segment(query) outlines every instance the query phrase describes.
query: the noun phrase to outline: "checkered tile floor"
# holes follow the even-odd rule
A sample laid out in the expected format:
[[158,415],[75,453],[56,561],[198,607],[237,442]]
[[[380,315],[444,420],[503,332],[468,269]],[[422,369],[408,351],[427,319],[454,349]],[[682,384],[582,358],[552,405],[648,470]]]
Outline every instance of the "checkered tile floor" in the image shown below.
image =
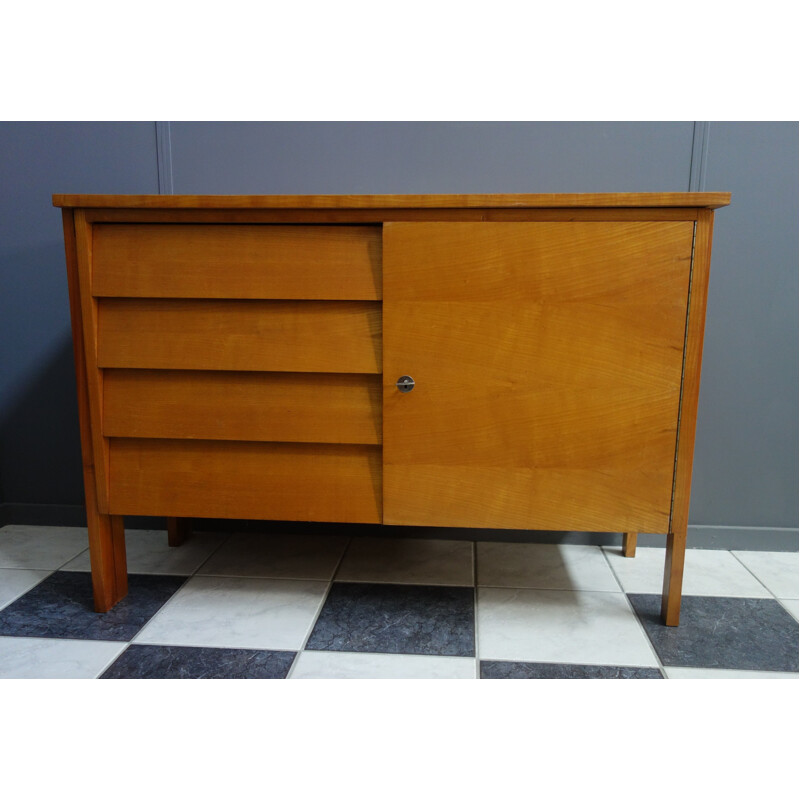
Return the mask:
[[13,526],[0,529],[0,677],[37,678],[689,678],[798,677],[798,553],[688,550],[681,627],[667,629],[658,622],[663,550],[640,548],[635,559],[623,559],[618,548],[575,545],[485,543],[304,535],[195,533],[180,548],[168,548],[164,531],[127,531],[130,594],[107,615],[93,613],[85,529]]

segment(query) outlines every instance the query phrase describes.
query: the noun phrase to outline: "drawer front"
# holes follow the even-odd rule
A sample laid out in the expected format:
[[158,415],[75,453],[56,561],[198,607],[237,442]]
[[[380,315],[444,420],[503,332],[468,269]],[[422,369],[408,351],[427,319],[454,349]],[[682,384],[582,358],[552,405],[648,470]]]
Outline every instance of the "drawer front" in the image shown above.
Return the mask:
[[379,447],[355,445],[295,444],[126,439],[110,439],[110,513],[157,515],[161,516],[377,523],[381,521],[381,468]]
[[381,373],[381,303],[366,301],[239,301],[217,300],[149,300],[101,298],[99,302],[98,366],[123,368],[356,373]]
[[382,420],[380,376],[374,375],[324,374],[106,369],[104,385],[104,434],[111,437],[144,438],[274,441],[380,444]]
[[101,297],[378,300],[381,296],[381,230],[379,226],[293,225],[98,224],[94,226],[92,294]]

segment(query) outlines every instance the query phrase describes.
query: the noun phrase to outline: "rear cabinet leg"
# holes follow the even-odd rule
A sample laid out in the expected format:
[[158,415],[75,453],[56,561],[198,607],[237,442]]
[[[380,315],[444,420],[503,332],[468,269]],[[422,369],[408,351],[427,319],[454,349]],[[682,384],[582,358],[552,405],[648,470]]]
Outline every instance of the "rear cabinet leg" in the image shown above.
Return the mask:
[[191,531],[191,520],[188,518],[167,517],[167,521],[168,543],[170,547],[177,547],[184,543],[185,540]]
[[665,565],[661,610],[663,623],[668,626],[678,626],[680,615],[682,583],[684,567],[687,530],[684,528],[679,531],[669,533],[667,537]]
[[626,557],[631,558],[635,557],[637,542],[637,532],[625,532],[623,535],[623,555]]

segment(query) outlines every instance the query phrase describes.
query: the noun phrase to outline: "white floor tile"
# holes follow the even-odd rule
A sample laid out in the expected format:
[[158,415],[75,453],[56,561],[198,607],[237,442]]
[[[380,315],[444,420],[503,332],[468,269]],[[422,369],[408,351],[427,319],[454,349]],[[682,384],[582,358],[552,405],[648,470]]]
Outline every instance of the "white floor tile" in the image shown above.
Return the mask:
[[648,640],[626,599],[622,593],[527,589],[479,588],[478,593],[478,654],[480,659],[656,667],[657,661]]
[[0,609],[4,607],[36,585],[52,572],[48,570],[28,570],[0,568]]
[[304,651],[299,654],[290,678],[332,678],[383,679],[438,678],[453,679],[476,678],[476,661],[472,658],[442,657],[434,656]]
[[301,648],[322,603],[329,584],[320,581],[279,580],[254,578],[197,576],[188,580],[133,640],[137,643],[292,650]]
[[355,537],[351,541],[336,576],[337,580],[359,582],[384,582],[410,584],[472,586],[474,582],[473,571],[472,542],[453,540],[434,540]]
[[585,545],[535,544],[494,542],[490,543],[479,542],[477,546],[478,586],[487,586],[622,592],[621,588],[600,547]]
[[666,667],[665,672],[668,678],[673,679],[798,679],[798,673],[738,670],[688,668]]
[[249,533],[245,534],[235,534],[203,565],[198,574],[208,575],[319,580],[330,580],[347,543],[347,537],[322,535]]
[[800,601],[791,599],[778,598],[778,602],[796,619],[800,619]]
[[[753,576],[728,550],[703,550],[687,549],[686,554],[682,594],[690,596],[771,597],[770,593]],[[609,562],[620,581],[626,593],[639,593],[660,594],[662,590],[665,552],[662,548],[638,547],[635,558],[626,558],[620,554],[619,548],[605,547]]]
[[58,568],[88,547],[88,534],[86,528],[13,525],[9,525],[0,529],[0,568],[33,569],[53,570]]
[[798,586],[800,582],[798,578],[798,552],[769,552],[747,551],[734,551],[733,553],[776,597],[784,599],[798,599]]
[[[128,572],[134,574],[156,574],[191,575],[226,538],[228,534],[197,532],[192,532],[183,544],[177,547],[169,547],[166,531],[138,530],[126,530],[125,535]],[[90,558],[88,549],[64,565],[62,569],[70,571],[90,571]]]
[[46,678],[55,679],[78,678],[96,678],[125,648],[127,643],[20,637],[0,637],[0,678]]

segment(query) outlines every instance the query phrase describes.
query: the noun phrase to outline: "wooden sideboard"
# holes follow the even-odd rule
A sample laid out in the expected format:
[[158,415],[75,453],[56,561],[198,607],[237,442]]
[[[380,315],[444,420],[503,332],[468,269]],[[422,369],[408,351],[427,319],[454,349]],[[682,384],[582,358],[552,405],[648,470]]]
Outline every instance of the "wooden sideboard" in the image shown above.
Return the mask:
[[639,531],[667,536],[662,612],[666,625],[678,625],[714,209],[729,204],[728,193],[663,193],[659,194],[320,196],[160,196],[54,195],[53,203],[63,210],[95,609],[105,612],[128,593],[123,515],[167,516],[170,544],[178,544],[191,517],[239,518],[623,533],[625,554],[633,556]]

